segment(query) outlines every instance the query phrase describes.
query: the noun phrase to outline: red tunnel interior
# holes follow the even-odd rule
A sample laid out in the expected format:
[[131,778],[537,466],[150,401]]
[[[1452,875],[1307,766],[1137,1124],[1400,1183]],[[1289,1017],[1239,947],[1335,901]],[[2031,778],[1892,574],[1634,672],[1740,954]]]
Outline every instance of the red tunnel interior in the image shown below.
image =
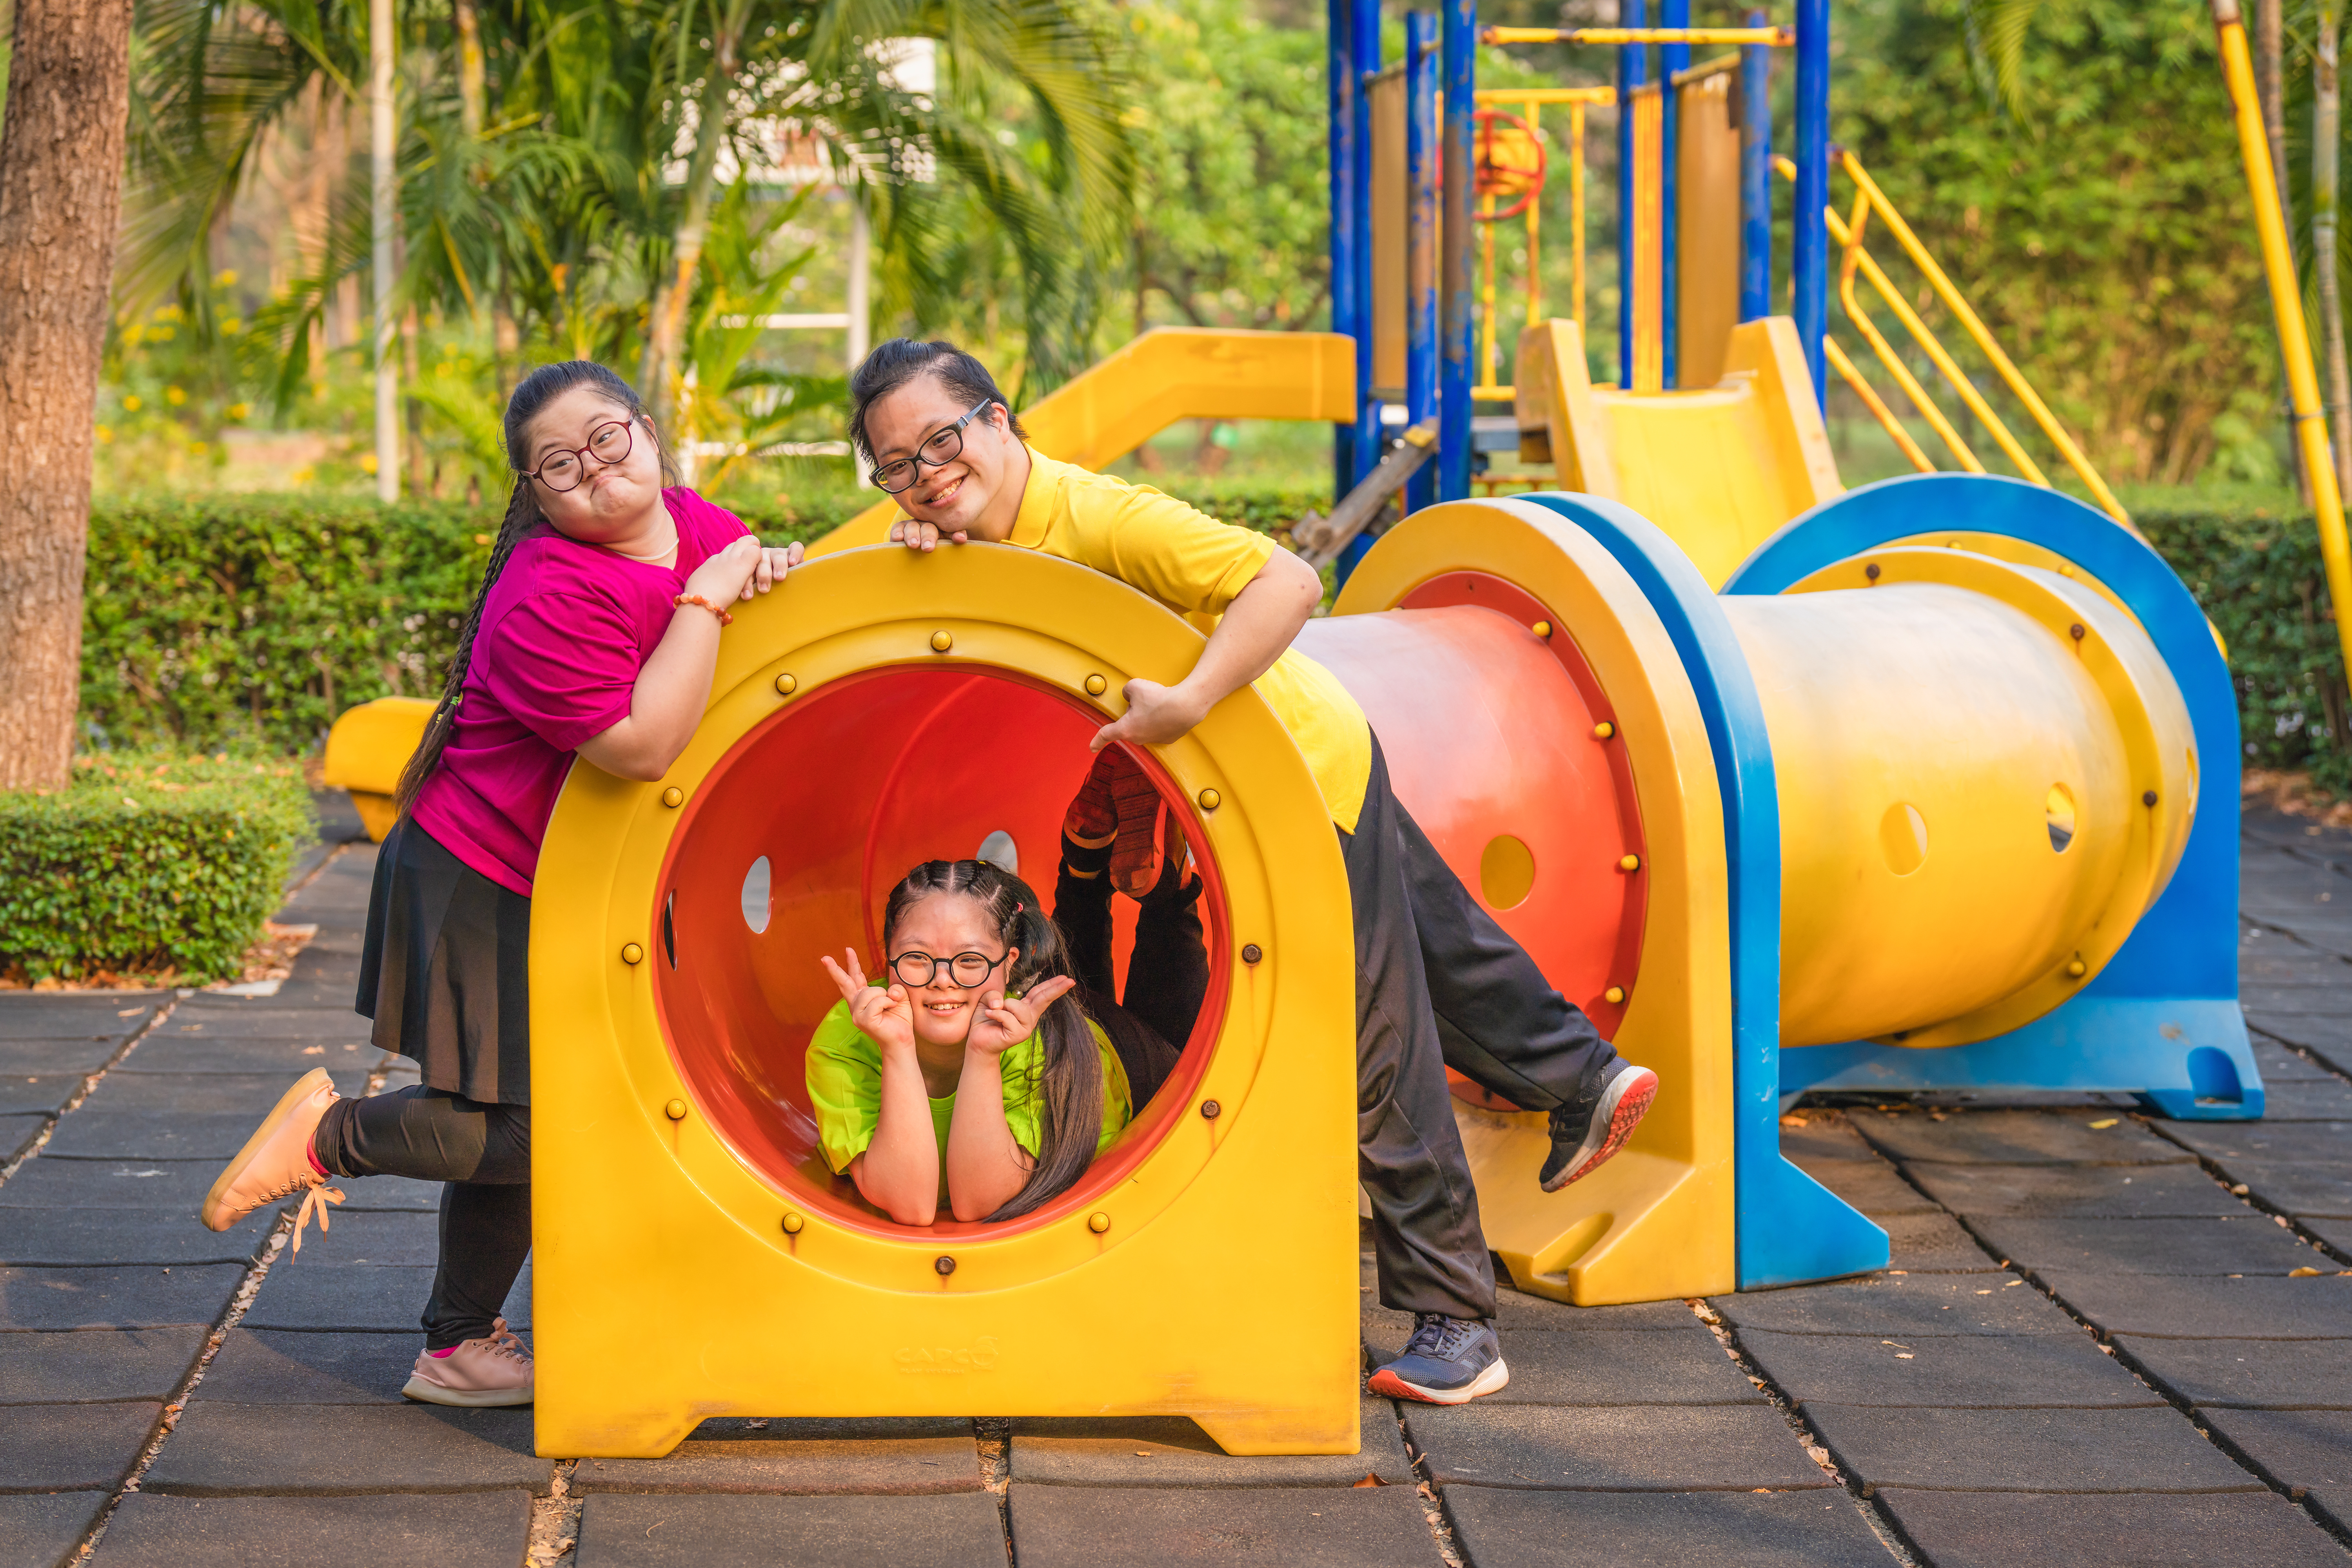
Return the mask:
[[[740,1160],[790,1199],[846,1225],[885,1235],[908,1235],[831,1173],[818,1149],[804,1075],[805,1048],[814,1027],[840,997],[817,959],[855,945],[869,974],[877,972],[881,913],[890,888],[913,866],[928,859],[975,858],[993,834],[1010,836],[1021,875],[1051,904],[1063,813],[1092,764],[1087,743],[1102,719],[1090,708],[1009,673],[946,665],[889,668],[827,685],[793,701],[745,735],[717,765],[686,808],[664,869],[654,991],[666,1040],[698,1107]],[[993,1226],[942,1220],[921,1235],[998,1234],[1048,1222],[1082,1205],[1130,1172],[1189,1101],[1222,1024],[1230,959],[1229,918],[1218,870],[1196,816],[1150,755],[1139,758],[1178,811],[1207,888],[1200,906],[1211,963],[1210,992],[1181,1064],[1121,1138],[1068,1193],[1022,1219]],[[1114,899],[1118,975],[1123,986],[1136,906],[1124,897]]]
[[[1587,1013],[1603,1035],[1613,1038],[1637,979],[1650,870],[1629,765],[1615,711],[1565,623],[1521,588],[1488,574],[1451,572],[1417,586],[1396,610],[1311,621],[1297,646],[1333,672],[1362,706],[1380,742],[1395,795],[1465,885],[1537,962],[1549,983]],[[1471,1103],[1515,1109],[1455,1074],[1454,1093]]]

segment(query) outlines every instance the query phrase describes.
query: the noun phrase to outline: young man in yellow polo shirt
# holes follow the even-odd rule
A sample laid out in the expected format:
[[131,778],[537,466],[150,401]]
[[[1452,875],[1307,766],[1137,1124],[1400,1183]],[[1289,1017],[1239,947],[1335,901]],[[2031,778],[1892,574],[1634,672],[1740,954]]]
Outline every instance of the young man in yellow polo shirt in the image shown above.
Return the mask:
[[[1619,1150],[1656,1092],[1655,1075],[1622,1060],[1465,889],[1392,795],[1377,741],[1360,707],[1332,675],[1289,647],[1322,596],[1318,574],[1260,533],[1222,523],[1171,498],[1036,454],[986,368],[951,344],[896,340],[879,346],[853,374],[851,438],[903,510],[890,538],[919,552],[978,540],[1042,550],[1118,577],[1191,620],[1208,638],[1193,671],[1172,686],[1137,678],[1123,688],[1128,711],[1098,731],[1093,744],[1166,745],[1191,731],[1224,696],[1251,684],[1298,743],[1339,834],[1350,889],[1357,966],[1360,1173],[1371,1203],[1382,1305],[1417,1314],[1404,1354],[1372,1373],[1372,1392],[1434,1403],[1457,1404],[1503,1387],[1509,1379],[1493,1328],[1496,1282],[1444,1074],[1447,1064],[1518,1106],[1549,1112],[1553,1148],[1538,1178],[1549,1192],[1583,1176]],[[1123,887],[1151,883],[1116,857],[1150,852],[1155,837],[1121,823],[1109,870]]]

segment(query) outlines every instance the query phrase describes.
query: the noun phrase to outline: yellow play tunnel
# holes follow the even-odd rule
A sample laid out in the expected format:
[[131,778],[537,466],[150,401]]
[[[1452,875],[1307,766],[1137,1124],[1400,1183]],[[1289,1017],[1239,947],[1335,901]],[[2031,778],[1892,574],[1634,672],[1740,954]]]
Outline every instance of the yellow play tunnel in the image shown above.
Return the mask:
[[2058,1007],[2105,964],[2165,886],[2186,842],[2195,806],[2195,747],[2182,695],[2147,635],[2127,613],[2077,578],[1957,549],[1917,546],[1880,550],[1813,574],[1782,595],[1722,599],[1762,704],[1779,788],[1782,877],[1782,1045],[1789,1047],[1887,1037],[1916,1047],[1958,1045],[2011,1030]]

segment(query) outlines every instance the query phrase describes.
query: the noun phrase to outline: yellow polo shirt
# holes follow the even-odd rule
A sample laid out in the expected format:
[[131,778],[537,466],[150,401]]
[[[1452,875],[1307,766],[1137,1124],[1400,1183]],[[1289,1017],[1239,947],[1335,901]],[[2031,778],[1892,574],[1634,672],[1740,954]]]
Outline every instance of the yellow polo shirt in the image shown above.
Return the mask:
[[[1205,634],[1212,632],[1233,600],[1279,548],[1268,536],[1223,522],[1162,492],[1046,458],[1030,448],[1032,469],[1008,542],[1067,559],[1121,580],[1178,613]],[[1286,651],[1253,685],[1297,743],[1339,828],[1353,833],[1369,781],[1371,750],[1370,724],[1360,705],[1330,672],[1294,649]]]

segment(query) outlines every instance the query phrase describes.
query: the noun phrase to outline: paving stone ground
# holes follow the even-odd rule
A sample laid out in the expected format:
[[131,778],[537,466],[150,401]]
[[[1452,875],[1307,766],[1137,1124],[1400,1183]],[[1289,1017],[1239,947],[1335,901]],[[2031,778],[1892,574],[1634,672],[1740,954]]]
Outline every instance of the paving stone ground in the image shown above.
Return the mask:
[[[1980,1105],[1955,1096],[1796,1106],[1782,1120],[1790,1156],[1890,1231],[1892,1268],[1867,1279],[1715,1299],[1580,1310],[1507,1289],[1498,1321],[1513,1381],[1500,1395],[1455,1409],[1364,1401],[1360,1454],[1322,1458],[1231,1458],[1184,1419],[709,1420],[665,1459],[541,1458],[527,1411],[448,1411],[401,1400],[434,1258],[437,1187],[392,1179],[347,1183],[348,1204],[293,1257],[277,1209],[221,1237],[196,1227],[192,1212],[225,1158],[292,1075],[324,1065],[350,1094],[415,1081],[349,1009],[373,853],[363,842],[321,844],[286,915],[320,926],[292,978],[267,999],[136,993],[0,996],[0,1568],[92,1564],[562,1564],[591,1568],[1013,1563],[1021,1568],[1203,1563],[1345,1568],[1960,1567],[2056,1561],[2074,1568],[2352,1563],[2352,835],[2254,816],[2243,838],[2242,980],[2272,1115],[2261,1122],[2172,1122],[2095,1096]],[[1362,1334],[1368,1366],[1396,1352],[1412,1321],[1383,1307],[1367,1258]],[[507,1308],[529,1332],[529,1271]]]

